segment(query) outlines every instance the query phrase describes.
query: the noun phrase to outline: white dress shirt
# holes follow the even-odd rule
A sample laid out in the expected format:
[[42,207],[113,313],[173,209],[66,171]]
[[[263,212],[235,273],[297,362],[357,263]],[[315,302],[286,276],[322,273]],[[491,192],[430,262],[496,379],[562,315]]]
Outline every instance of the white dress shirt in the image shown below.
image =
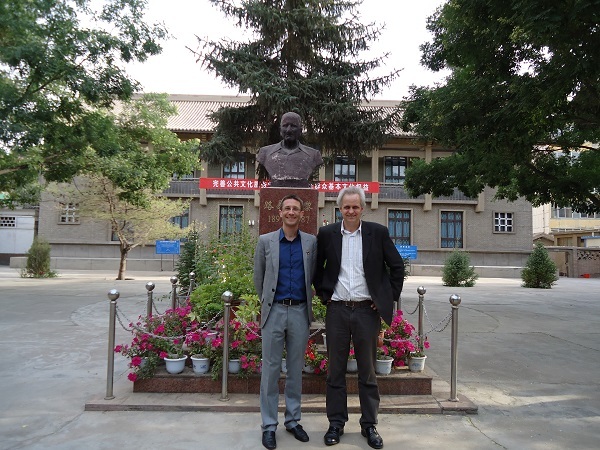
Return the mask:
[[365,277],[363,265],[362,236],[361,234],[362,222],[357,230],[353,232],[345,231],[343,221],[341,226],[342,240],[342,252],[340,270],[338,278],[331,300],[334,301],[362,301],[371,299]]

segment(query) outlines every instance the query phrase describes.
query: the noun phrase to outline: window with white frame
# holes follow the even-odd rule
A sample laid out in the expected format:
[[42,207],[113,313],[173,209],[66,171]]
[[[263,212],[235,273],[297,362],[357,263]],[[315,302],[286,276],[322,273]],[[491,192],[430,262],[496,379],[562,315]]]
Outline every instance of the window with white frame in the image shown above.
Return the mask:
[[509,212],[494,212],[494,232],[501,233],[513,233],[513,213]]
[[60,206],[61,209],[59,217],[59,224],[78,224],[80,223],[78,211],[78,205],[74,203],[61,203]]
[[388,228],[390,236],[395,245],[411,245],[411,210],[388,210]]
[[241,232],[243,221],[243,206],[220,206],[219,211],[219,235],[228,235]]
[[245,179],[245,160],[243,156],[239,156],[237,161],[230,163],[225,163],[223,166],[223,178],[241,179]]
[[459,211],[441,211],[440,216],[440,242],[441,248],[463,248],[463,212]]
[[384,160],[385,167],[384,178],[384,183],[404,184],[405,175],[406,167],[407,169],[408,158],[404,157],[391,156],[387,156]]
[[336,156],[334,164],[334,181],[349,182],[356,182],[356,159],[342,156]]

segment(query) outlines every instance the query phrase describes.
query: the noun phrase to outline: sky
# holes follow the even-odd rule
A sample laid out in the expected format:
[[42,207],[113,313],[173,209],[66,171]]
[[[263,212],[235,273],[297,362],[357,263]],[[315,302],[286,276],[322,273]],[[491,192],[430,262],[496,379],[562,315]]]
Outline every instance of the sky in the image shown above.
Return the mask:
[[[130,75],[141,83],[145,92],[166,92],[170,94],[211,95],[237,95],[238,90],[225,85],[211,72],[203,70],[188,47],[196,49],[198,45],[196,35],[214,40],[229,38],[242,40],[249,35],[233,25],[232,21],[207,0],[148,0],[146,23],[163,22],[173,37],[163,44],[163,53],[149,58],[145,63],[129,65],[127,70]],[[382,74],[390,72],[394,69],[403,69],[398,78],[376,98],[387,100],[399,100],[408,95],[410,85],[432,85],[443,80],[445,73],[432,72],[421,66],[419,45],[429,40],[431,36],[426,29],[426,20],[445,0],[365,0],[359,11],[362,23],[374,23],[386,26],[378,41],[372,44],[372,56],[391,53],[380,70]],[[368,59],[370,54],[366,52],[361,59]]]

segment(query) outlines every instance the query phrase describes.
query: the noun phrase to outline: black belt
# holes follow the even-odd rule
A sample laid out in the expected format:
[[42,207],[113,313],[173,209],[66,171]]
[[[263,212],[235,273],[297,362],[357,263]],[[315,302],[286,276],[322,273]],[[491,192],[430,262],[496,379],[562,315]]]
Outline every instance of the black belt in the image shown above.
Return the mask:
[[372,300],[355,301],[339,300],[331,300],[330,303],[335,304],[339,304],[354,309],[364,307],[369,307],[373,304]]
[[288,306],[293,306],[301,304],[307,302],[303,300],[299,300],[287,298],[286,299],[278,300],[274,300],[274,303],[281,304]]

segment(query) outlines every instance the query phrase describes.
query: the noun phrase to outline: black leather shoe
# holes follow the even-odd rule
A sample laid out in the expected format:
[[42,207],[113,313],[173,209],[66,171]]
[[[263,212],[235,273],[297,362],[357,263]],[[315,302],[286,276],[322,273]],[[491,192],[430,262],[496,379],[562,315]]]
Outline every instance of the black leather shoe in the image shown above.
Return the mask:
[[369,446],[375,449],[379,449],[383,448],[383,441],[381,437],[374,426],[370,426],[361,430],[362,436],[366,437]]
[[264,447],[270,450],[272,450],[276,448],[276,441],[275,432],[273,431],[264,431],[262,434],[262,443]]
[[340,442],[340,437],[344,432],[343,428],[339,428],[331,426],[330,426],[328,430],[324,436],[324,439],[325,445],[329,446],[337,444]]
[[307,433],[303,430],[302,426],[298,424],[295,427],[287,429],[286,427],[286,430],[294,435],[295,439],[296,439],[302,442],[307,442],[309,441],[309,437]]

